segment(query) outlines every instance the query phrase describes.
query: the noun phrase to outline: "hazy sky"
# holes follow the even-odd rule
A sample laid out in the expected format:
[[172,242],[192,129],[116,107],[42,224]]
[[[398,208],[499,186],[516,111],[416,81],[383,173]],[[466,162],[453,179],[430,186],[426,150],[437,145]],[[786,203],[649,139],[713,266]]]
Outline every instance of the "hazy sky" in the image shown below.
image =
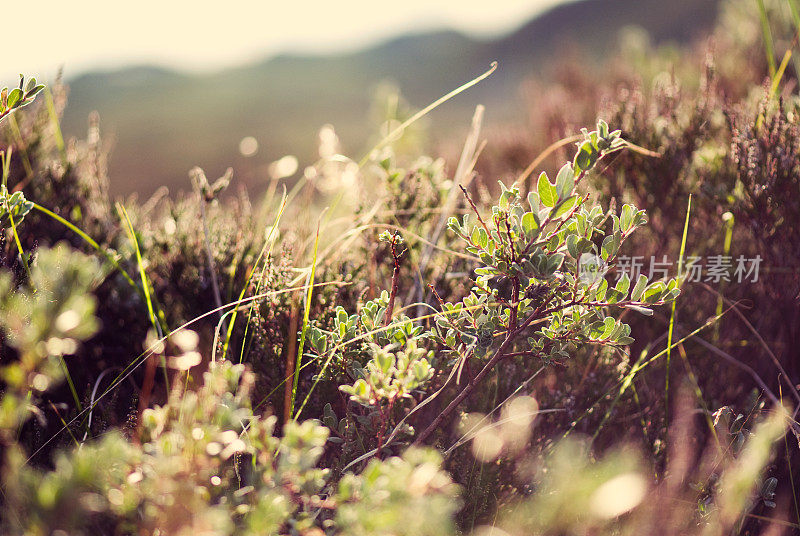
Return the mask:
[[411,31],[445,27],[460,29],[475,35],[488,36],[512,29],[540,11],[565,0],[397,0],[390,2],[375,0],[262,0],[194,0],[40,0],[25,8],[17,20],[13,15],[3,23],[3,41],[6,52],[0,64],[0,75],[4,84],[14,83],[13,77],[20,72],[48,79],[63,64],[67,77],[94,67],[117,67],[135,63],[152,63],[192,70],[217,68],[261,58],[282,51],[334,52],[353,48]]

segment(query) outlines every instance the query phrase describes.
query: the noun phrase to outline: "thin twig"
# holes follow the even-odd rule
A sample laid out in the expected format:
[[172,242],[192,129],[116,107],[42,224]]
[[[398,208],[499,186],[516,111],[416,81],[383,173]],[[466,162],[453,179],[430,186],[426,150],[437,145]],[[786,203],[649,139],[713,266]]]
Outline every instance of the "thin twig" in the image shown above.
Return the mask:
[[388,326],[391,322],[399,284],[400,268],[400,259],[403,253],[403,252],[398,253],[396,249],[399,235],[397,234],[392,236],[390,247],[394,265],[391,284],[391,289],[389,301],[384,318],[384,326]]

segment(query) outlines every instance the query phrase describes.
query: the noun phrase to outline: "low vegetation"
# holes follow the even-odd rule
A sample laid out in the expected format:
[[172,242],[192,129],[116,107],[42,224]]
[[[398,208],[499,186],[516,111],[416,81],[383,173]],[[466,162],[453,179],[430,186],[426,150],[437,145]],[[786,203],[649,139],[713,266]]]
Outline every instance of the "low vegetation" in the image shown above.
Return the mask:
[[618,58],[596,70],[576,60],[529,107],[531,122],[481,137],[481,108],[457,159],[421,156],[411,125],[420,115],[396,106],[379,143],[360,163],[340,154],[333,128],[322,130],[319,161],[298,176],[277,171],[262,191],[240,190],[231,171],[211,181],[199,167],[190,171],[192,193],[113,203],[108,196],[106,154],[95,116],[85,140],[63,140],[59,126],[66,88],[23,81],[0,100],[2,172],[0,191],[0,423],[2,532],[10,534],[240,534],[345,535],[790,534],[800,529],[798,470],[800,347],[800,108],[794,59],[800,19],[794,3],[729,1],[710,40],[682,50],[654,48],[635,32],[623,39]]

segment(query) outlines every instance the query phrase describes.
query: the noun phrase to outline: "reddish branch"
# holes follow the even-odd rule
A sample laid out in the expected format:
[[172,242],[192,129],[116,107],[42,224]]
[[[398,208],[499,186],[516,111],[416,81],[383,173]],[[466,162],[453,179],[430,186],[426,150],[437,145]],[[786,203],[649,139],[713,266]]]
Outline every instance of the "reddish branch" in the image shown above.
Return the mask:
[[461,392],[450,403],[414,441],[413,446],[417,446],[424,442],[434,430],[440,426],[443,420],[449,416],[471,393],[474,389],[483,379],[506,354],[507,350],[509,350],[517,336],[532,323],[537,320],[553,312],[549,310],[543,311],[539,308],[529,315],[522,324],[513,330],[508,331],[505,339],[495,354],[486,364],[477,375],[472,378]]
[[390,324],[393,313],[396,297],[398,290],[400,271],[400,258],[403,252],[397,253],[397,239],[399,235],[394,235],[390,244],[390,247],[394,265],[392,277],[390,296],[384,319],[384,326],[388,326]]

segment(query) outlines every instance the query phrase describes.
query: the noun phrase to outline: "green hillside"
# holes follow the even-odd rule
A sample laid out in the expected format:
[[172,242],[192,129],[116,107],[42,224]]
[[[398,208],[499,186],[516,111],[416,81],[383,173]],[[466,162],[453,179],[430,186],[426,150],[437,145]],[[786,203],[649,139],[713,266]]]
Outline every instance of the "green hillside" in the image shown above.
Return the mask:
[[[115,141],[109,167],[113,191],[118,194],[138,192],[146,196],[163,183],[174,189],[188,186],[187,170],[198,164],[215,173],[231,165],[254,186],[262,165],[289,152],[297,155],[303,164],[314,158],[316,133],[322,124],[332,123],[350,152],[358,153],[368,139],[370,105],[377,84],[386,79],[396,83],[413,106],[422,106],[485,70],[491,61],[498,60],[500,67],[490,79],[432,115],[433,133],[464,128],[476,103],[489,104],[488,122],[510,118],[520,81],[529,76],[543,76],[542,71],[562,49],[577,47],[600,58],[612,48],[619,29],[633,24],[643,27],[656,41],[675,40],[683,43],[714,22],[717,0],[682,0],[666,3],[659,0],[587,0],[559,6],[527,23],[509,35],[493,41],[481,41],[450,31],[405,36],[356,53],[325,56],[282,55],[256,64],[203,75],[188,75],[159,68],[143,67],[87,74],[69,81],[70,97],[63,125],[68,135],[83,135],[88,114],[97,109],[104,133]],[[261,148],[256,156],[246,161],[237,152],[238,143],[245,135],[257,137]]]

